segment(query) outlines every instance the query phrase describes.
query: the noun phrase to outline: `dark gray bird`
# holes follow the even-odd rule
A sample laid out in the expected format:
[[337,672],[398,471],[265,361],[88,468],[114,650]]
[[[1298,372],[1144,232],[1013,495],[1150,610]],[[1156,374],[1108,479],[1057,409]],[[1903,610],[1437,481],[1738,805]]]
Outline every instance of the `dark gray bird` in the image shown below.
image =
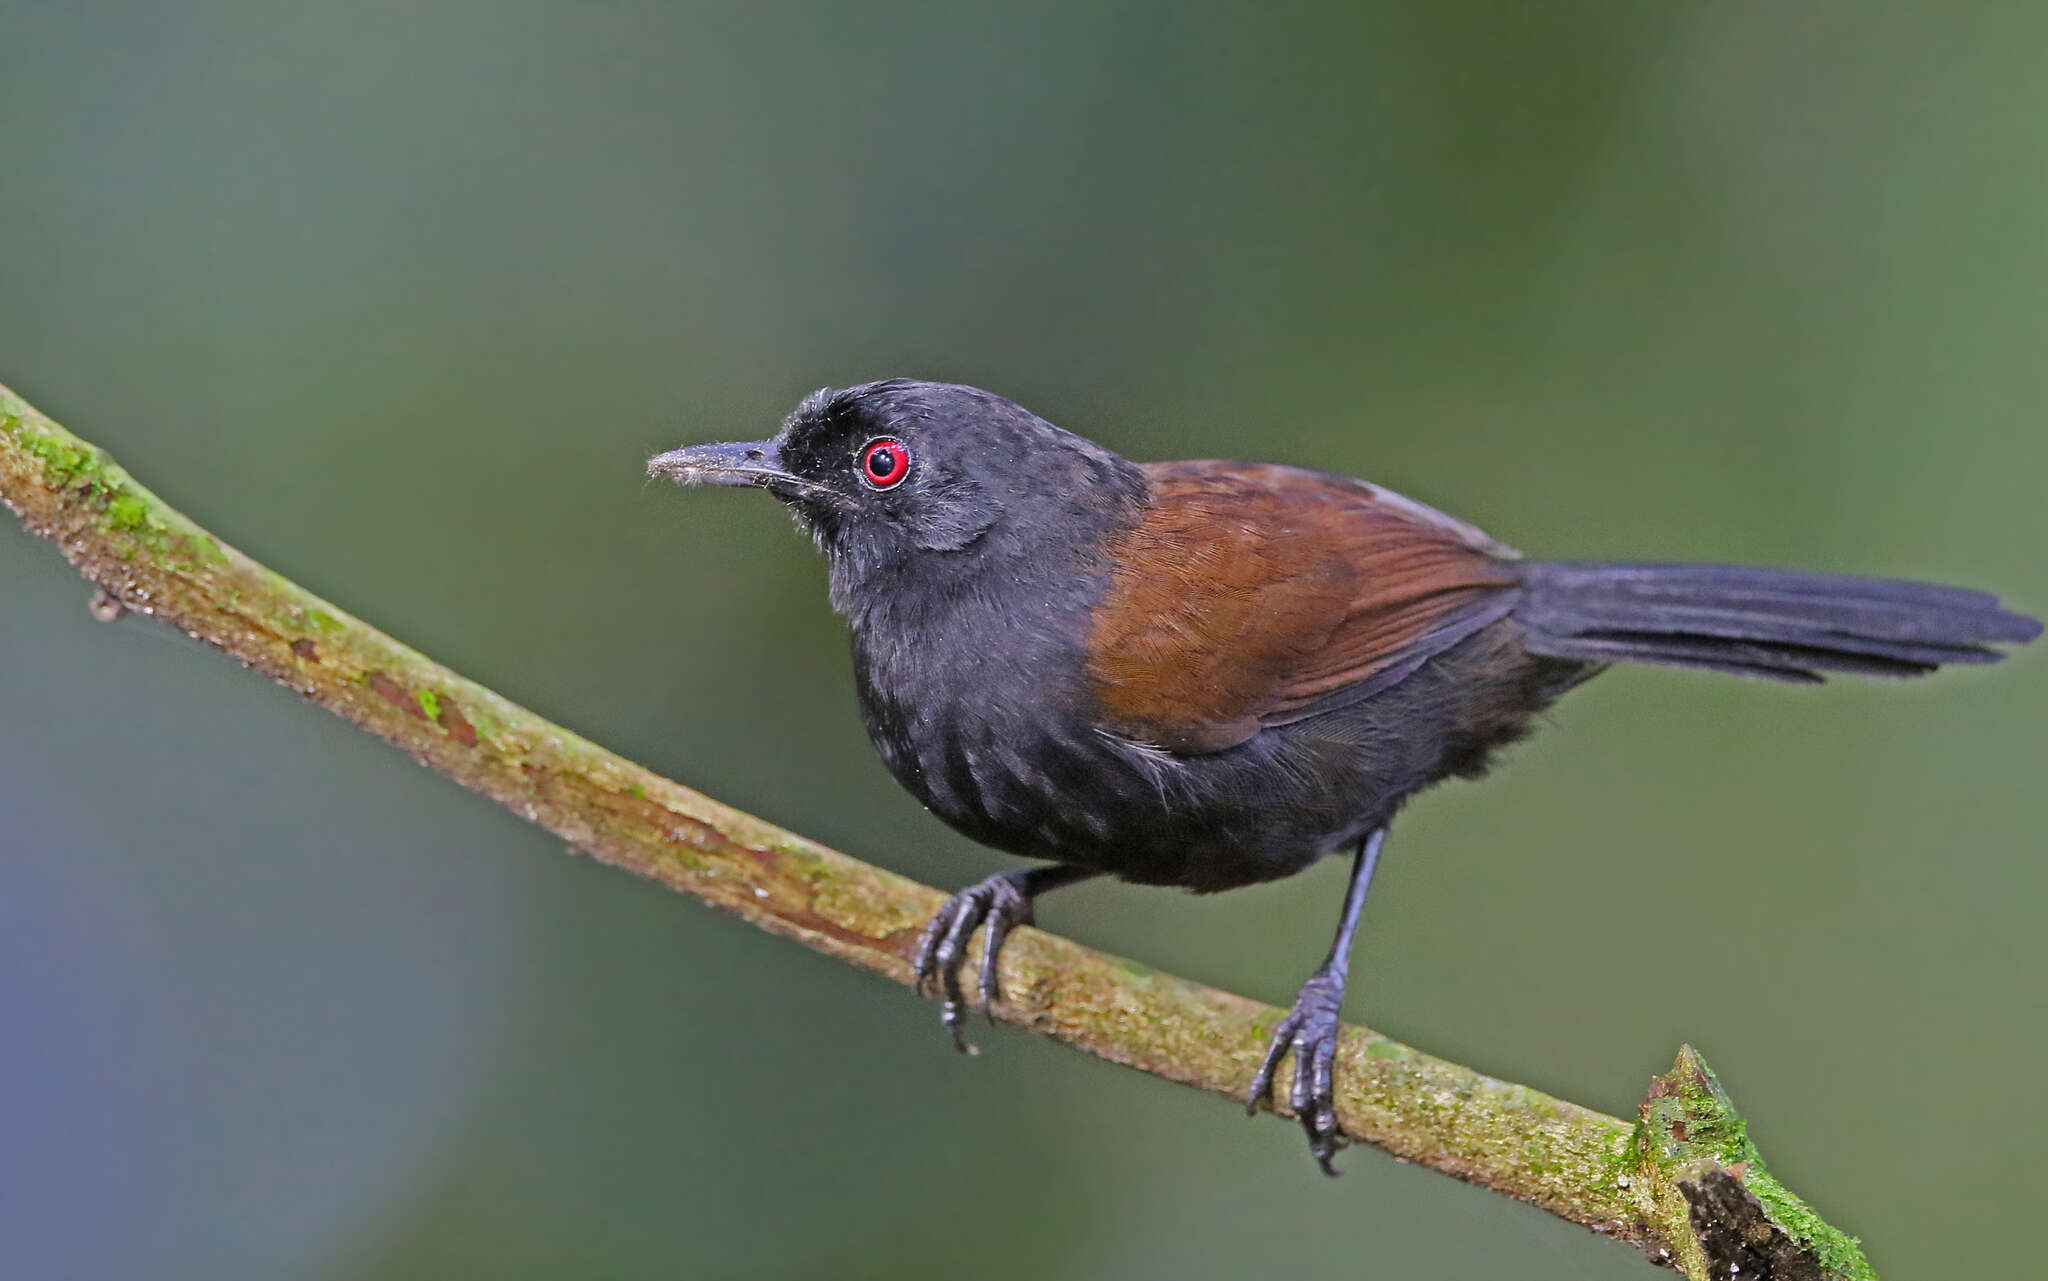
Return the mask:
[[849,620],[863,722],[886,767],[920,802],[973,840],[1048,864],[994,875],[954,896],[925,931],[914,962],[921,985],[937,989],[957,1045],[966,999],[960,978],[970,934],[989,925],[977,995],[996,1000],[998,951],[1041,892],[1099,875],[1208,892],[1289,876],[1335,850],[1355,851],[1355,865],[1330,953],[1301,989],[1249,1090],[1250,1107],[1267,1095],[1282,1055],[1294,1053],[1293,1106],[1326,1173],[1338,1145],[1331,1074],[1351,943],[1390,821],[1406,798],[1447,776],[1473,777],[1552,700],[1613,662],[1666,664],[1806,684],[1830,672],[1902,677],[2001,657],[1992,645],[2030,641],[2041,627],[1977,591],[1905,582],[1725,566],[1531,562],[1466,523],[1362,480],[1288,467],[1223,461],[1134,464],[985,390],[894,378],[806,397],[774,440],[683,448],[652,458],[648,471],[683,483],[759,486],[783,501],[828,557],[832,605]]

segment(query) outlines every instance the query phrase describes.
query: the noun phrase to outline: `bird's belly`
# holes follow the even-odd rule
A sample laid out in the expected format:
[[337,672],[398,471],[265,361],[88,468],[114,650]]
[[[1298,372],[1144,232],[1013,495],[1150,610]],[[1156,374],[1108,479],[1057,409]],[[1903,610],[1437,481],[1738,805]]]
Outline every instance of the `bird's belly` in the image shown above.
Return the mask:
[[1287,876],[1356,839],[1385,819],[1404,789],[1376,775],[1374,763],[1359,752],[1319,753],[1314,763],[1303,759],[1300,743],[1266,736],[1222,754],[1179,756],[1115,739],[1090,728],[1072,737],[1020,736],[990,724],[968,725],[956,720],[947,733],[892,747],[876,744],[901,781],[943,820],[975,841],[1022,855],[1085,865],[1129,881],[1213,891]]
[[1505,621],[1467,639],[1391,688],[1297,721],[1272,726],[1221,752],[1181,755],[1104,733],[1089,688],[1046,673],[1072,671],[1071,666],[978,662],[975,681],[917,682],[914,669],[885,674],[861,664],[862,708],[870,738],[897,779],[947,823],[978,842],[1018,854],[1091,867],[1122,879],[1211,891],[1288,876],[1389,821],[1407,796],[1443,778],[1483,773],[1493,749],[1520,736],[1534,712],[1593,669],[1582,664],[1531,662],[1522,653],[1517,630]]

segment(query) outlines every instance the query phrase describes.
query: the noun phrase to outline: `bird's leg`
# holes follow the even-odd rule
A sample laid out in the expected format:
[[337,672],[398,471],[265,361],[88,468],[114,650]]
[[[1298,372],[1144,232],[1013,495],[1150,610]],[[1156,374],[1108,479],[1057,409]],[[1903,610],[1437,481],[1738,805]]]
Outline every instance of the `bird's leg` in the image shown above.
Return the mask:
[[1333,1066],[1339,1031],[1338,1015],[1344,997],[1350,954],[1357,927],[1386,834],[1384,826],[1369,833],[1359,845],[1337,932],[1326,960],[1302,986],[1291,1011],[1276,1030],[1247,1094],[1247,1112],[1256,1113],[1260,1101],[1270,1094],[1276,1069],[1284,1054],[1292,1050],[1295,1068],[1291,1104],[1309,1139],[1311,1153],[1325,1174],[1335,1177],[1340,1173],[1331,1165],[1339,1143],[1334,1105]]
[[922,934],[913,962],[919,992],[937,992],[943,996],[942,1018],[960,1052],[970,1052],[961,1028],[966,1004],[959,977],[966,960],[967,943],[974,930],[986,920],[988,929],[977,990],[985,1009],[991,1011],[998,994],[997,957],[1010,930],[1017,924],[1033,924],[1033,904],[1037,894],[1099,875],[1095,870],[1070,864],[1058,864],[999,873],[955,894],[933,917]]

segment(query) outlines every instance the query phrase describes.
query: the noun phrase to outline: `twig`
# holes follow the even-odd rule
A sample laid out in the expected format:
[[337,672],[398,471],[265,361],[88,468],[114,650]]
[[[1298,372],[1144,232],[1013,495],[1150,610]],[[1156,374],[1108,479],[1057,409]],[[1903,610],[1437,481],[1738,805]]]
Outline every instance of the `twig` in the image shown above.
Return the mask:
[[[732,809],[620,758],[441,666],[228,547],[141,486],[97,448],[77,439],[0,386],[0,496],[31,531],[54,542],[95,586],[94,615],[150,614],[231,655],[605,862],[706,901],[760,927],[904,984],[911,980],[907,954],[941,894]],[[1433,1057],[1362,1028],[1348,1028],[1339,1056],[1337,1113],[1347,1136],[1638,1246],[1650,1259],[1695,1277],[1873,1278],[1854,1242],[1826,1225],[1766,1174],[1725,1095],[1689,1047],[1652,1090],[1635,1125]],[[1111,1061],[1233,1099],[1242,1095],[1280,1010],[1101,954],[1050,934],[1022,928],[1004,952],[1001,1018]]]

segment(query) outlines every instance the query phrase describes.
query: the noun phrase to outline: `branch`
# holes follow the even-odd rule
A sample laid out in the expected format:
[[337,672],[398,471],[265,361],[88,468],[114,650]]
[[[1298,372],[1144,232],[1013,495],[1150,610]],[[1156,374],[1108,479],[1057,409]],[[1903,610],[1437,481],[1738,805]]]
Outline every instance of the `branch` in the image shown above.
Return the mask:
[[[32,532],[52,541],[95,586],[94,614],[109,619],[130,611],[158,617],[349,720],[601,861],[705,901],[762,928],[900,983],[911,982],[908,956],[922,924],[943,902],[940,893],[787,832],[630,763],[452,672],[230,548],[149,492],[109,459],[0,386],[0,496]],[[1693,1277],[1874,1278],[1853,1240],[1830,1228],[1766,1173],[1723,1091],[1690,1047],[1653,1087],[1634,1124],[1438,1059],[1362,1028],[1347,1028],[1338,1058],[1337,1112],[1345,1135],[1637,1246],[1651,1259]],[[1000,1018],[1102,1058],[1235,1100],[1241,1097],[1281,1011],[1096,952],[1028,927],[1015,933],[1003,955]]]

